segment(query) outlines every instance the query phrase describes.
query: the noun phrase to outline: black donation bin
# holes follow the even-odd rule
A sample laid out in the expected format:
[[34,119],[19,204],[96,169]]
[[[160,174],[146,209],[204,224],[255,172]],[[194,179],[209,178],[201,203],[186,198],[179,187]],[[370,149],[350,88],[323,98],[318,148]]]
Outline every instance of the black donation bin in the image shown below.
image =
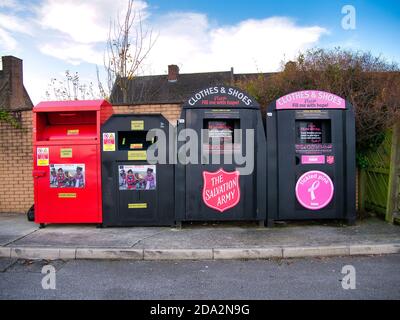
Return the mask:
[[309,90],[291,93],[277,100],[268,107],[266,116],[267,150],[268,155],[267,166],[268,182],[267,186],[268,200],[268,217],[277,220],[319,219],[343,219],[352,224],[355,220],[355,123],[353,106],[342,98],[327,92]]
[[103,226],[109,226],[160,225],[174,225],[174,167],[169,161],[169,123],[162,115],[153,114],[149,115],[113,115],[101,128],[102,148],[102,177],[103,199]]
[[265,163],[266,153],[264,129],[260,109],[258,103],[246,93],[236,88],[228,86],[207,87],[193,94],[183,106],[177,129],[177,143],[178,159],[175,178],[176,198],[176,218],[177,222],[186,221],[258,221],[263,224],[266,219],[266,172]]

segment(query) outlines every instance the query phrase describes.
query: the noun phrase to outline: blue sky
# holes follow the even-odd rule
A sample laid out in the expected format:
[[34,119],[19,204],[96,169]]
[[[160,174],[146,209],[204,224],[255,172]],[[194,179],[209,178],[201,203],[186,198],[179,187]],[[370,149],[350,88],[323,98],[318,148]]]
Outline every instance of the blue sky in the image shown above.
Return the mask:
[[[372,51],[375,55],[381,54],[389,60],[400,61],[400,0],[369,1],[363,0],[337,1],[291,1],[287,0],[273,1],[250,0],[244,1],[156,0],[142,1],[137,0],[137,9],[143,13],[145,26],[158,35],[158,39],[141,72],[147,74],[165,74],[168,64],[178,64],[182,72],[199,72],[235,69],[236,72],[276,71],[283,59],[289,59],[302,50],[313,47],[331,48],[337,46],[358,50]],[[117,16],[127,0],[38,0],[34,1],[0,0],[0,55],[14,55],[24,60],[25,85],[34,102],[39,102],[43,97],[51,78],[61,79],[65,70],[78,71],[83,82],[95,81],[95,67],[97,63],[102,71],[103,56],[109,21]],[[344,5],[352,5],[356,11],[356,30],[344,30],[341,21],[344,16],[341,11]]]

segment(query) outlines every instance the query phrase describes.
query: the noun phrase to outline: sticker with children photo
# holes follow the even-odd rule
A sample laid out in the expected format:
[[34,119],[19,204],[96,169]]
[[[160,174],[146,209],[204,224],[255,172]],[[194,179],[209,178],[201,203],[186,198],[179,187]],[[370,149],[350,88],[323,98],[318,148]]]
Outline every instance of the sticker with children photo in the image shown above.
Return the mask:
[[85,164],[50,164],[50,188],[83,188],[85,185]]
[[156,165],[118,165],[119,183],[119,190],[156,190]]

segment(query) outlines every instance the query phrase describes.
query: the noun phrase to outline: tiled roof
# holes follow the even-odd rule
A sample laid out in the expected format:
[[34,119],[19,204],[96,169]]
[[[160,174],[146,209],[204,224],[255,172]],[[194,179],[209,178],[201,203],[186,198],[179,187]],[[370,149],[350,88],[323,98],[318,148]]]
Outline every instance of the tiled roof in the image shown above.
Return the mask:
[[233,85],[235,81],[243,78],[259,76],[256,74],[239,74],[235,75],[230,71],[225,72],[217,72],[197,73],[179,74],[177,82],[169,82],[166,75],[144,76],[136,77],[129,81],[128,88],[128,101],[123,103],[123,96],[121,91],[115,84],[110,99],[112,104],[146,104],[169,103],[182,103],[195,92],[201,89],[209,86],[218,85],[229,84]]

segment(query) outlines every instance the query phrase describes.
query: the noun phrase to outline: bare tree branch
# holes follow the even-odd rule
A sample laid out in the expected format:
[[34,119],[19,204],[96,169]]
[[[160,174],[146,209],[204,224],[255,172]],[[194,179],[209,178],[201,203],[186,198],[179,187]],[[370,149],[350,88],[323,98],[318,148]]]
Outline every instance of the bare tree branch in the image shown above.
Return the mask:
[[124,20],[121,24],[120,17],[120,13],[110,24],[106,49],[104,57],[104,65],[107,75],[107,81],[109,92],[113,90],[114,86],[122,92],[122,103],[128,102],[128,91],[129,81],[139,74],[138,73],[143,62],[148,56],[156,41],[153,36],[152,30],[144,30],[141,12],[135,8],[135,0],[129,0],[126,11],[124,15]]
[[[66,70],[64,79],[57,80],[55,77],[51,79],[45,94],[47,100],[76,100],[97,99],[105,96],[105,92],[101,90],[101,83],[98,79],[99,92],[95,92],[94,87],[92,82],[88,83],[81,83],[80,78],[78,72],[71,74],[69,70]],[[99,76],[97,73],[98,78],[99,80]]]

